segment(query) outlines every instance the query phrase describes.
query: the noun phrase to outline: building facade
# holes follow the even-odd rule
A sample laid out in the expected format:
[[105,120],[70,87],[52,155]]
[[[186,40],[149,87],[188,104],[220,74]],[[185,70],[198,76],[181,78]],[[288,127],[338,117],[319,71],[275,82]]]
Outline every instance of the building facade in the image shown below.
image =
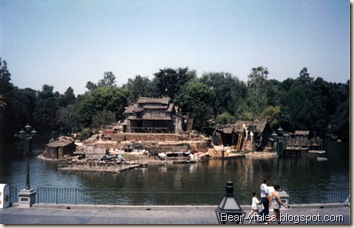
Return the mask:
[[123,125],[124,127],[124,132],[133,133],[178,133],[183,131],[184,129],[185,118],[181,115],[177,113],[174,103],[172,103],[169,97],[159,98],[154,98],[140,97],[136,103],[127,107],[124,112],[125,118],[126,118]]

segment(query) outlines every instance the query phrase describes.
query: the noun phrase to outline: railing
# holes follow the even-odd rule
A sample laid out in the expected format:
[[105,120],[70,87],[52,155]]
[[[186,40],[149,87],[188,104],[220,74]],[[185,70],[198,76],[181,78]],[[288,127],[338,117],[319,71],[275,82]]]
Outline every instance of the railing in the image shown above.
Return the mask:
[[[48,204],[76,204],[99,205],[215,205],[219,204],[225,193],[223,190],[209,190],[205,191],[201,190],[168,190],[164,191],[160,190],[149,191],[145,190],[97,190],[87,189],[65,188],[46,188],[40,187],[36,189],[36,203]],[[295,204],[334,203],[344,203],[350,193],[348,188],[332,188],[328,189],[293,189],[286,191],[289,196],[289,204]],[[244,205],[251,204],[252,190],[235,190],[234,195],[239,204]],[[10,202],[18,202],[18,191],[17,187],[10,187]]]
[[19,191],[17,187],[14,187],[10,186],[10,195],[9,199],[10,200],[9,202],[11,203],[20,201],[19,200],[19,199],[18,195]]
[[171,128],[165,127],[128,127],[127,130],[128,132],[135,133],[174,133]]
[[69,204],[82,204],[105,205],[192,205],[215,204],[220,203],[218,202],[223,196],[224,192],[202,191],[163,191],[125,190],[92,190],[78,189],[62,188],[58,189],[48,188],[38,188],[37,193],[37,203]]
[[293,189],[286,191],[289,195],[289,202],[293,204],[304,204],[325,203],[344,203],[344,202],[350,193],[350,189],[348,188],[331,188],[329,189]]

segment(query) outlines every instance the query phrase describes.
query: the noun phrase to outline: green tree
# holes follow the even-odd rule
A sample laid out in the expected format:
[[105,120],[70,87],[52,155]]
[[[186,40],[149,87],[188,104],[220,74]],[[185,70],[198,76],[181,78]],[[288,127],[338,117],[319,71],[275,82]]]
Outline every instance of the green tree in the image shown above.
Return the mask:
[[213,107],[213,111],[214,117],[222,113],[227,112],[233,115],[237,114],[240,110],[238,108],[241,102],[245,99],[246,95],[246,87],[244,83],[240,82],[238,78],[229,73],[219,72],[209,72],[211,73],[206,73],[201,76],[200,81],[205,84],[210,88],[213,101],[210,105]]
[[216,117],[216,123],[219,124],[226,124],[233,123],[235,122],[235,118],[229,113],[227,112],[225,112],[221,114]]
[[74,91],[70,86],[64,93],[59,96],[58,105],[62,107],[65,107],[71,104],[74,104],[76,100],[75,93],[74,95]]
[[127,101],[129,93],[126,88],[120,88],[107,86],[103,87],[100,87],[91,93],[87,93],[81,97],[79,103],[78,101],[77,114],[78,121],[81,126],[86,128],[91,126],[93,122],[93,116],[97,115],[97,113],[105,110],[110,111],[115,114],[115,119],[119,120],[123,118],[123,113],[127,105]]
[[281,82],[278,82],[280,81],[273,79],[269,79],[268,82],[266,94],[267,104],[269,106],[276,106],[280,104],[281,94]]
[[267,98],[267,91],[268,87],[267,78],[269,73],[267,69],[261,66],[254,68],[252,68],[251,73],[248,77],[248,84],[249,100],[248,102],[252,112],[254,113],[254,118],[256,119],[263,111],[267,106],[268,103]]
[[280,106],[268,106],[263,112],[260,116],[259,119],[265,121],[267,121],[272,128],[279,125],[279,121],[281,110]]
[[[291,82],[291,85],[288,91],[285,95],[281,100],[280,106],[282,107],[281,121],[280,123],[282,127],[287,127],[291,131],[302,129],[306,129],[312,131],[321,131],[319,126],[324,124],[323,123],[325,111],[323,110],[320,95],[315,89],[314,83],[314,79],[310,75],[307,70],[307,68],[303,68],[300,72],[299,77]],[[290,85],[289,81],[286,82]]]
[[51,133],[55,134],[50,137],[56,137],[59,131],[60,131],[60,127],[55,120],[57,111],[59,106],[58,107],[59,92],[53,92],[54,86],[44,85],[43,84],[42,89],[43,90],[38,92],[38,96],[36,102],[36,107],[33,115],[34,119],[33,127],[34,125],[38,131],[45,133]]
[[191,80],[184,86],[182,88],[176,100],[176,101],[180,106],[183,112],[189,113],[193,116],[194,120],[194,128],[200,131],[207,124],[207,120],[211,119],[213,115],[212,108],[209,104],[213,102],[212,100],[211,91],[209,87],[203,83],[196,80]]
[[77,130],[77,126],[76,109],[74,104],[70,104],[65,107],[60,107],[58,111],[57,112],[56,119],[58,123],[61,127],[61,134],[70,133],[72,133]]
[[9,97],[12,92],[14,88],[13,84],[9,81],[11,81],[11,75],[7,67],[7,62],[4,60],[3,62],[1,58],[0,59],[0,95],[2,95],[5,103],[9,98]]
[[92,117],[93,120],[92,127],[97,129],[101,129],[108,125],[113,123],[116,122],[115,115],[113,112],[105,110],[97,112],[97,114]]
[[138,75],[133,79],[128,79],[128,83],[127,83],[122,87],[125,88],[129,91],[129,95],[128,102],[131,103],[135,103],[138,99],[140,97],[158,97],[155,85],[148,77],[143,77],[139,75]]
[[116,78],[114,74],[112,73],[114,72],[104,72],[104,76],[103,79],[99,80],[99,82],[97,84],[98,87],[112,86],[116,86]]
[[86,83],[86,87],[90,93],[96,90],[97,88],[102,87],[107,87],[105,86],[111,87],[115,87],[116,85],[116,78],[113,72],[104,72],[103,79],[100,79],[97,84],[93,83],[94,82],[89,81]]
[[[37,91],[34,90],[29,88],[21,89],[15,87],[13,91],[13,94],[10,101],[9,110],[12,114],[13,126],[15,130],[16,128],[17,133],[24,125],[28,123],[32,124],[36,124],[33,122],[34,118],[33,116],[36,108],[37,98]],[[37,129],[38,129],[35,125],[33,126]]]
[[94,90],[98,88],[97,84],[94,83],[90,81],[89,80],[86,84],[86,88],[87,88],[89,92],[93,92]]
[[188,67],[184,68],[178,68],[177,70],[169,68],[161,69],[156,73],[154,75],[154,82],[158,90],[159,96],[169,96],[173,101],[176,95],[177,96],[180,90],[187,82],[196,77],[194,71],[189,73],[188,71]]

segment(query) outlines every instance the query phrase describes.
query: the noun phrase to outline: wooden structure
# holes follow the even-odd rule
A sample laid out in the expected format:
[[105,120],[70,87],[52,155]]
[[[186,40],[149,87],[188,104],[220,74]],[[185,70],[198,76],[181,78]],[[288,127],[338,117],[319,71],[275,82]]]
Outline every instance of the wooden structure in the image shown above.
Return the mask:
[[293,133],[291,133],[287,135],[289,136],[284,138],[285,145],[284,152],[284,156],[291,157],[323,157],[326,155],[324,150],[322,150],[323,143],[322,139],[321,139],[317,137],[309,138],[310,132],[309,130],[297,130]]
[[[272,130],[269,124],[265,121],[243,121],[239,120],[235,122],[234,127],[236,135],[235,133],[233,136],[233,142],[238,148],[238,150],[242,150],[248,143],[249,145],[248,141],[251,141],[254,150],[260,150],[265,146],[267,146],[269,137],[272,133]],[[245,139],[246,139],[246,133],[243,127],[244,123],[245,124],[248,130],[247,142]],[[251,137],[251,132],[253,133],[253,137]]]
[[140,97],[136,103],[125,108],[124,114],[126,118],[124,122],[124,132],[135,133],[137,132],[142,133],[177,133],[183,131],[186,127],[186,118],[181,115],[182,114],[177,113],[174,105],[171,101],[169,97],[159,98],[154,98]]
[[46,145],[46,149],[45,150],[44,155],[46,158],[55,159],[63,159],[64,157],[64,155],[72,155],[76,148],[76,146],[73,141],[53,141]]
[[[231,146],[235,146],[236,150],[249,150],[247,151],[259,150],[268,145],[268,138],[272,133],[272,129],[266,121],[243,121],[239,120],[232,124],[212,126],[209,126],[207,130],[212,135],[214,144],[217,145]],[[253,131],[253,141],[249,134],[246,141],[246,134],[242,125],[245,124],[248,130],[248,134]]]
[[296,130],[293,134],[289,134],[290,138],[289,136],[286,140],[287,146],[292,147],[298,147],[302,148],[304,147],[308,147],[308,145],[309,139],[308,139],[310,131],[308,130]]

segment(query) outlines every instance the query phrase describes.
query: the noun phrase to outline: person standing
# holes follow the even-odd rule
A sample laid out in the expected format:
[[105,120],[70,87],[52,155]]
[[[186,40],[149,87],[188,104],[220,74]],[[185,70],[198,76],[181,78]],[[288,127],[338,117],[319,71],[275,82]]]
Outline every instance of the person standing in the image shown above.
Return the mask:
[[270,198],[268,186],[269,180],[266,176],[263,180],[263,182],[260,186],[261,197],[261,201],[263,205],[263,210],[258,214],[263,221],[264,222],[268,220],[269,216],[269,205],[271,201],[271,196]]
[[254,219],[253,214],[258,215],[259,213],[258,205],[262,203],[261,202],[257,197],[257,193],[256,192],[252,192],[252,197],[253,195],[252,199],[251,210],[247,216],[247,218],[249,218],[251,224],[252,222],[253,217]]
[[280,209],[282,204],[285,208],[288,208],[288,206],[284,204],[279,195],[280,186],[278,185],[274,185],[274,189],[275,191],[271,193],[272,200],[271,203],[271,207],[273,208],[274,212],[273,216],[268,220],[267,224],[271,224],[272,221],[277,221],[279,225],[281,223],[280,220]]
[[245,134],[245,139],[247,142],[248,138],[248,129],[245,122],[244,124],[243,122],[243,126]]

